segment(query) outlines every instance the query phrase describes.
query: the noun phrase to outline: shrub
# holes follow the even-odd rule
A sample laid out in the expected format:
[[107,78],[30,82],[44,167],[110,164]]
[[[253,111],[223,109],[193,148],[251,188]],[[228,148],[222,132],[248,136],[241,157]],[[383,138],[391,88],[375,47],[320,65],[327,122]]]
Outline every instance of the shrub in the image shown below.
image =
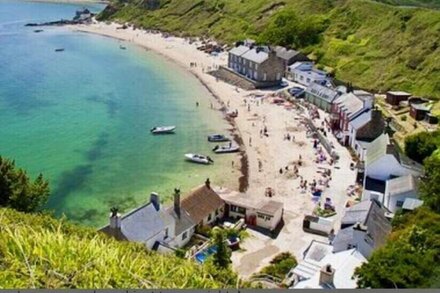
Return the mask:
[[269,275],[276,277],[280,279],[284,279],[286,274],[294,267],[298,264],[295,257],[289,252],[284,252],[277,255],[271,260],[270,265],[262,269],[261,273]]

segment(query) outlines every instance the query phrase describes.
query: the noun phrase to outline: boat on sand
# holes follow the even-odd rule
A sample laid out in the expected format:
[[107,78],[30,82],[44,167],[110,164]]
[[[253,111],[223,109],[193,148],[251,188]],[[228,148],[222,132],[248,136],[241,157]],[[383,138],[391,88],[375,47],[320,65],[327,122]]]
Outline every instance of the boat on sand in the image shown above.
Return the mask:
[[212,150],[216,153],[218,154],[225,153],[229,153],[238,152],[239,150],[239,146],[237,145],[228,144],[230,145],[225,145],[221,146],[219,145],[215,146]]
[[185,158],[189,161],[196,163],[203,164],[210,164],[215,162],[208,156],[206,156],[198,154],[194,154],[188,153],[189,154],[185,154]]
[[150,132],[153,134],[173,134],[176,128],[176,126],[158,126],[150,129]]

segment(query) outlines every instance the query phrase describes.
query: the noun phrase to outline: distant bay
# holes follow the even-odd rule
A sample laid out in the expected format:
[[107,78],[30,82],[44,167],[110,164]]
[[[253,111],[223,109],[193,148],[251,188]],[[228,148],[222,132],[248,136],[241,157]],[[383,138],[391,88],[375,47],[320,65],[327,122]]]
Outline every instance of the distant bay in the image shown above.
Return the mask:
[[[214,183],[221,185],[236,181],[234,173],[223,171],[231,165],[231,156],[213,156],[216,163],[212,166],[199,166],[184,161],[184,154],[188,152],[198,152],[211,155],[213,145],[207,144],[206,137],[209,133],[226,132],[229,126],[218,111],[210,109],[209,93],[194,77],[176,65],[149,51],[125,43],[127,50],[121,50],[119,41],[99,36],[73,32],[63,28],[44,28],[43,32],[35,33],[33,28],[24,28],[25,23],[72,18],[77,9],[85,7],[97,12],[104,7],[98,4],[78,4],[40,3],[6,0],[0,1],[0,155],[16,160],[17,165],[26,169],[33,177],[42,172],[50,181],[52,195],[47,207],[54,210],[57,215],[65,214],[71,220],[95,227],[106,223],[109,207],[117,206],[126,211],[146,201],[151,191],[157,191],[164,197],[170,197],[174,187],[181,187],[183,193],[196,185],[201,184],[209,176]],[[148,131],[153,125],[177,125],[177,134],[168,136],[152,136]],[[55,48],[64,48],[65,52],[55,52]]]

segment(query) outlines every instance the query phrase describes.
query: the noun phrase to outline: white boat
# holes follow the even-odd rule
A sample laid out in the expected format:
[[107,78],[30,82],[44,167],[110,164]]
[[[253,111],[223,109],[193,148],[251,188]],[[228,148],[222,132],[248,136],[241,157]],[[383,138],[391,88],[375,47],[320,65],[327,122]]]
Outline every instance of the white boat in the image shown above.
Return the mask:
[[211,142],[222,142],[229,141],[230,139],[223,135],[219,134],[212,134],[214,135],[209,135],[208,137],[208,141]]
[[206,156],[198,154],[185,154],[185,158],[190,161],[201,164],[209,164],[215,162],[208,156]]
[[218,154],[225,153],[230,153],[237,152],[239,151],[239,147],[240,146],[236,145],[228,144],[230,145],[218,146],[220,145],[215,146],[212,150],[216,153]]
[[174,133],[176,126],[160,126],[156,127],[153,127],[150,131],[151,133],[156,134],[170,134]]

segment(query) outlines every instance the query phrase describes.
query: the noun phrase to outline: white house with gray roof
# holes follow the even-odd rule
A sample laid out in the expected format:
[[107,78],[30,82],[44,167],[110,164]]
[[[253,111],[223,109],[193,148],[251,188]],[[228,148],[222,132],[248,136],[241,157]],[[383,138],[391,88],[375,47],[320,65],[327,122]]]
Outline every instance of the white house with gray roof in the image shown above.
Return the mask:
[[393,213],[397,212],[398,210],[402,208],[404,204],[406,199],[417,199],[418,195],[418,180],[415,176],[411,175],[404,176],[398,177],[386,181],[383,203],[386,208]]
[[328,73],[324,71],[316,69],[313,62],[296,62],[288,67],[288,78],[294,81],[303,85],[308,86],[315,83],[322,85],[328,85],[332,84],[332,80]]
[[174,219],[164,212],[161,206],[158,193],[151,193],[149,202],[121,216],[117,211],[117,209],[112,209],[109,219],[109,224],[99,230],[119,240],[122,240],[143,243],[147,248],[152,249],[157,243],[168,242],[175,235],[175,223]]
[[383,134],[368,145],[365,151],[364,158],[364,169],[365,177],[369,177],[375,179],[385,181],[393,177],[398,177],[412,174],[413,175],[418,176],[421,171],[415,163],[407,161],[405,157],[401,156],[395,147],[390,141],[388,134]]

